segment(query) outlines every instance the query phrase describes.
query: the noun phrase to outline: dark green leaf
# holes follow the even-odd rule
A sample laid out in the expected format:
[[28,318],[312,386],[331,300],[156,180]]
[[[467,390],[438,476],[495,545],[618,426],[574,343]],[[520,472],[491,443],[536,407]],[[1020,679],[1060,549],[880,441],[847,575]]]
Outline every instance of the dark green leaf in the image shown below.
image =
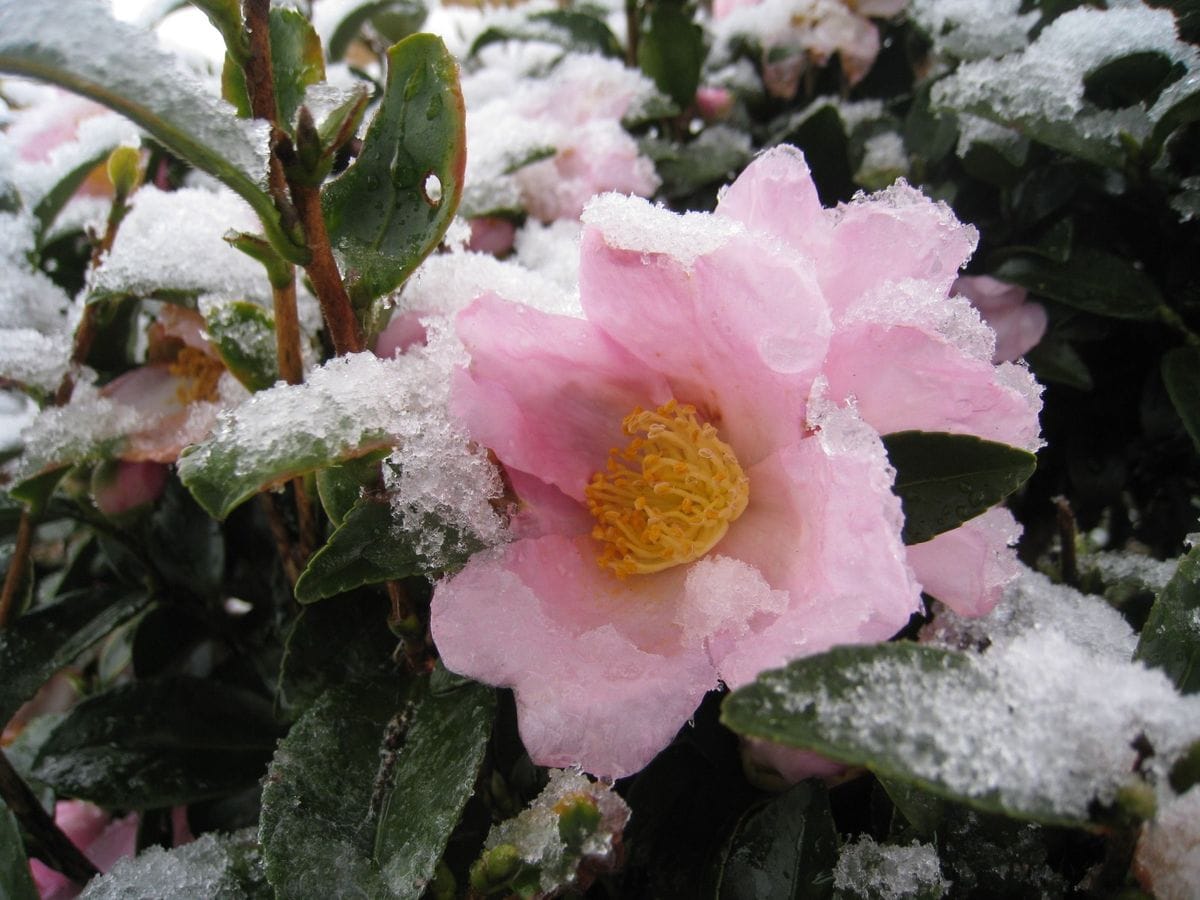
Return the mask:
[[90,697],[75,707],[41,748],[33,775],[66,796],[79,797],[107,807],[142,809],[165,807],[226,795],[261,779],[279,734],[268,702],[258,695],[211,680],[173,678],[127,684]]
[[392,788],[380,814],[374,854],[391,897],[417,900],[423,895],[468,799],[472,796],[495,714],[495,691],[476,683],[442,694],[425,692],[418,696],[412,715],[412,724],[397,757]]
[[1141,634],[1135,658],[1150,666],[1162,669],[1183,694],[1200,691],[1200,631],[1195,624],[1200,613],[1200,546],[1195,546],[1181,559],[1175,574],[1156,600]]
[[918,544],[956,527],[996,505],[1028,479],[1036,467],[1036,457],[1027,451],[968,435],[913,431],[884,435],[883,441],[891,463],[897,471],[893,491],[901,498],[905,516],[904,539],[906,544]]
[[350,681],[368,681],[378,678],[381,672],[390,670],[397,640],[386,625],[390,610],[388,600],[379,592],[361,592],[340,599],[337,604],[320,604],[301,607],[286,637],[277,686],[278,701],[290,719],[298,716],[328,688]]
[[320,40],[313,26],[305,16],[294,10],[276,7],[270,10],[270,29],[272,64],[279,121],[286,126],[291,123],[304,98],[306,87],[324,81],[325,75],[323,54]]
[[615,58],[623,58],[623,50],[620,43],[602,19],[588,13],[565,9],[540,12],[528,16],[524,22],[488,28],[476,38],[469,52],[473,56],[489,44],[511,40],[535,41],[555,44],[571,51],[587,53],[596,53]]
[[1185,66],[1156,51],[1140,51],[1113,59],[1087,73],[1083,79],[1085,99],[1104,109],[1114,110],[1142,103],[1152,105],[1166,87],[1181,78],[1186,72]]
[[175,479],[170,479],[149,520],[146,541],[149,556],[166,584],[205,599],[216,599],[220,591],[225,567],[225,542],[219,524],[207,515]]
[[825,788],[818,780],[808,780],[795,785],[782,795],[747,811],[737,825],[720,868],[717,897],[723,900],[786,900],[793,898],[825,898],[831,896],[833,887],[832,871],[837,859],[838,838]]
[[879,782],[899,812],[913,829],[923,837],[932,837],[943,819],[945,803],[942,799],[926,792],[906,782],[879,777]]
[[[382,36],[390,43],[395,43],[418,30],[427,15],[426,5],[419,0],[361,0],[344,12],[328,41],[328,54],[331,61],[339,61],[344,57],[351,43],[361,32],[365,24],[370,20],[374,25],[378,19],[389,33]],[[407,34],[395,34],[394,30],[400,22],[410,26]]]
[[80,654],[148,606],[149,597],[141,593],[121,593],[99,589],[64,596],[58,603],[28,612],[0,632],[0,721],[7,722],[21,705],[32,696],[51,675],[75,661]]
[[1025,354],[1025,359],[1039,381],[1060,384],[1083,391],[1091,391],[1094,383],[1086,364],[1071,344],[1049,334]]
[[272,386],[279,378],[273,318],[259,305],[245,301],[235,301],[213,306],[207,313],[205,321],[210,340],[228,369],[248,390],[257,391]]
[[339,177],[324,188],[322,198],[331,240],[347,274],[348,290],[361,319],[367,319],[371,302],[396,288],[440,242],[457,209],[461,197],[465,158],[465,115],[456,64],[439,38],[432,35],[415,35],[390,48],[387,91],[366,136],[360,157]]
[[264,788],[260,835],[268,878],[280,898],[353,898],[386,896],[381,875],[372,858],[377,818],[372,799],[380,764],[380,747],[388,721],[402,706],[401,682],[398,678],[381,683],[355,684],[335,688],[322,695],[295,724],[276,752]]
[[774,143],[790,143],[803,150],[822,203],[828,207],[850,199],[856,190],[850,159],[849,140],[840,114],[834,105],[823,105],[783,131]]
[[[142,851],[135,859],[123,861],[112,873],[90,883],[86,895],[91,900],[145,900],[151,896],[168,900],[191,900],[201,898],[221,898],[225,900],[268,900],[274,896],[266,879],[261,852],[252,829],[232,834],[205,834],[193,842],[169,850],[156,846]],[[169,883],[165,880],[164,873],[169,873]]]
[[679,0],[654,0],[643,19],[637,50],[638,64],[642,71],[654,81],[659,90],[670,97],[682,108],[690,106],[694,98],[706,54],[704,29],[694,21],[694,8]]
[[365,492],[379,489],[381,461],[389,455],[389,450],[383,449],[321,470],[316,475],[318,491],[326,513],[335,526],[340,526],[344,518],[359,501]]
[[[60,0],[54,3],[0,5],[0,70],[49,82],[86,96],[128,117],[179,156],[220,180],[248,201],[259,216],[273,244],[290,259],[303,263],[306,251],[283,232],[273,201],[259,184],[265,173],[265,160],[259,153],[265,143],[259,126],[238,119],[216,99],[179,74],[176,60],[158,48],[154,36],[114,20],[103,5],[81,0]],[[81,52],[80,35],[86,35],[86,52]]]
[[1023,256],[1005,260],[993,274],[999,279],[1019,284],[1035,293],[1083,311],[1113,318],[1152,321],[1159,318],[1163,299],[1153,279],[1125,259],[1089,248],[1077,248],[1066,262],[1058,263],[1042,258]]
[[[761,674],[755,682],[730,694],[723,703],[722,722],[738,734],[815,752],[847,765],[865,766],[883,778],[910,784],[929,793],[985,811],[1052,824],[1085,827],[1085,819],[1072,813],[1061,798],[1071,791],[1087,792],[1092,772],[1079,771],[1079,784],[1065,785],[1061,771],[1048,784],[1035,773],[1022,773],[1015,784],[1004,783],[1004,773],[990,773],[990,780],[968,788],[952,774],[969,769],[989,746],[1021,743],[1021,736],[957,727],[931,728],[929,723],[945,721],[942,707],[948,703],[964,710],[989,704],[1002,706],[1003,685],[964,653],[906,642],[837,647],[825,653],[794,661],[785,668]],[[889,706],[894,712],[874,718],[865,728],[862,709]],[[1047,715],[1059,698],[1046,695]],[[1014,716],[1011,727],[1020,727]]]
[[1200,119],[1200,88],[1196,88],[1196,79],[1190,82],[1190,91],[1187,87],[1179,86],[1178,96],[1174,98],[1155,124],[1146,145],[1146,151],[1150,161],[1156,159],[1169,137],[1178,129]]
[[1199,451],[1200,449],[1200,350],[1195,347],[1178,347],[1168,352],[1163,356],[1161,366],[1163,380],[1169,396],[1187,431]]
[[2,799],[0,799],[0,897],[4,900],[38,900],[39,894],[33,882],[28,861],[20,835],[20,831],[15,818]]
[[741,132],[721,126],[706,128],[695,140],[685,144],[661,139],[645,138],[640,143],[640,149],[654,161],[655,167],[663,182],[663,193],[670,197],[686,197],[708,184],[729,182],[748,163],[753,154],[751,144]]
[[302,603],[310,603],[364,586],[427,572],[430,564],[422,555],[410,536],[396,528],[390,505],[386,502],[371,498],[362,498],[349,512],[324,547],[314,555],[296,583],[296,599]]

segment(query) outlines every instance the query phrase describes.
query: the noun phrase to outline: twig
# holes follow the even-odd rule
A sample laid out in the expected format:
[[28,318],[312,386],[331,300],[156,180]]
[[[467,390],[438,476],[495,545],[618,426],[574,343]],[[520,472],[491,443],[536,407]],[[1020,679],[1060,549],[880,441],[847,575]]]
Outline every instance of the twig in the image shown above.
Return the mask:
[[23,509],[20,517],[15,545],[0,595],[0,629],[5,628],[15,605],[16,594],[24,576],[32,546],[33,522],[28,509]]
[[9,808],[27,831],[37,840],[46,863],[79,885],[85,884],[100,872],[95,865],[75,846],[56,824],[14,769],[4,753],[0,750],[0,794]]
[[1079,587],[1079,576],[1076,549],[1077,524],[1069,502],[1065,497],[1059,496],[1054,498],[1061,547],[1060,554],[1061,577],[1064,583],[1073,587]]

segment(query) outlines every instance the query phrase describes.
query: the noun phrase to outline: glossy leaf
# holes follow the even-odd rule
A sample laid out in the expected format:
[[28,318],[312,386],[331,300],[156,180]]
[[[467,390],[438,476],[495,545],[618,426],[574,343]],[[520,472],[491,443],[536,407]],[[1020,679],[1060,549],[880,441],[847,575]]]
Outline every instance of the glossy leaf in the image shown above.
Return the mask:
[[[175,59],[159,49],[153,35],[116,21],[104,5],[86,0],[60,0],[54,3],[0,4],[0,70],[52,83],[85,96],[129,118],[180,157],[212,175],[242,196],[256,210],[273,244],[292,261],[304,262],[307,252],[283,231],[272,201],[262,186],[266,169],[266,133],[263,125],[241,120],[179,70]],[[80,41],[86,41],[86,52],[80,52]]]
[[21,705],[30,698],[57,671],[74,662],[79,655],[149,606],[149,597],[142,593],[127,593],[97,589],[65,596],[55,604],[34,609],[14,621],[0,633],[0,721],[7,722]]
[[565,50],[586,53],[596,53],[615,58],[623,58],[623,50],[620,43],[604,21],[596,16],[583,12],[567,9],[538,12],[527,16],[523,22],[489,27],[476,38],[471,47],[470,54],[474,55],[490,44],[511,40],[544,42],[560,46]]
[[1115,58],[1087,73],[1083,80],[1085,99],[1104,109],[1114,110],[1140,103],[1152,105],[1166,87],[1184,75],[1187,68],[1158,51],[1139,51]]
[[[421,896],[473,789],[494,716],[494,691],[475,684],[435,694],[424,677],[399,691],[396,678],[377,683],[348,685],[328,691],[304,714],[280,746],[264,789],[261,835],[270,880],[280,897],[309,897],[315,885],[338,896],[384,896],[415,899]],[[336,885],[329,880],[333,871],[338,872]]]
[[[381,16],[387,17],[385,24],[390,33],[384,37],[394,43],[416,31],[427,16],[427,9],[420,0],[359,0],[353,6],[342,13],[342,17],[328,39],[328,54],[331,61],[339,61],[344,58],[353,40],[359,35],[366,24]],[[399,21],[406,22],[410,27],[407,34],[396,36],[393,30]]]
[[417,697],[410,728],[397,757],[391,791],[381,810],[374,852],[391,897],[419,900],[434,875],[435,868],[473,790],[492,727],[495,710],[495,691],[479,684],[467,684],[442,693],[430,691]]
[[372,491],[379,487],[381,472],[381,461],[389,455],[389,451],[384,449],[320,470],[315,477],[323,508],[335,526],[340,526],[346,516],[367,491]]
[[424,258],[438,246],[457,209],[461,195],[465,160],[465,114],[455,61],[439,38],[426,34],[413,36],[390,48],[387,90],[355,162],[323,191],[322,200],[332,244],[347,275],[347,286],[360,319],[367,319],[372,302],[400,285]]
[[296,583],[296,599],[302,603],[310,603],[366,585],[403,578],[421,571],[422,561],[408,540],[396,529],[390,505],[384,501],[366,498],[356,503],[324,546],[314,555]]
[[35,887],[16,819],[2,799],[0,799],[0,896],[6,900],[38,900],[39,894]]
[[[1064,811],[1058,798],[1067,788],[1064,784],[1040,785],[1031,773],[1032,784],[1006,785],[1002,780],[982,782],[977,790],[961,789],[941,773],[969,769],[981,743],[1006,740],[1005,735],[949,728],[943,733],[932,733],[927,723],[940,721],[938,707],[951,694],[961,705],[995,696],[1003,688],[965,653],[905,642],[839,648],[795,661],[784,668],[761,674],[755,682],[731,693],[722,706],[722,722],[739,734],[812,751],[850,766],[865,766],[883,778],[903,782],[979,810],[1051,824],[1084,827],[1084,820]],[[865,725],[855,710],[884,703],[894,706],[895,713]],[[1091,772],[1079,772],[1077,790],[1086,790]],[[1056,699],[1046,696],[1043,701],[1052,709]],[[918,693],[910,689],[913,684],[927,688]],[[920,735],[920,747],[914,747],[915,735]]]
[[720,865],[717,892],[718,900],[791,900],[795,898],[824,898],[832,896],[833,886],[832,871],[837,861],[838,834],[833,820],[827,791],[819,781],[809,780],[792,786],[786,793],[748,810],[738,822]]
[[641,33],[637,50],[638,64],[642,71],[654,81],[659,90],[671,98],[682,108],[689,107],[694,99],[706,53],[704,30],[694,20],[694,9],[679,0],[654,0],[648,6],[641,25]]
[[1164,303],[1156,284],[1151,277],[1125,259],[1090,248],[1077,248],[1066,262],[1058,263],[1044,258],[1021,256],[1006,260],[993,273],[996,278],[1018,284],[1039,295],[1092,314],[1114,318],[1147,321],[1157,320]]
[[1155,601],[1141,634],[1135,658],[1152,667],[1161,668],[1183,693],[1194,693],[1200,691],[1200,630],[1196,625],[1200,612],[1200,546],[1192,548],[1180,561],[1174,576]]
[[1021,449],[967,435],[913,431],[886,434],[882,439],[890,460],[897,472],[893,490],[901,498],[905,517],[903,537],[906,544],[918,544],[956,527],[995,506],[1027,480],[1037,466],[1036,456]]
[[1161,365],[1162,375],[1169,397],[1198,451],[1200,451],[1200,349],[1193,347],[1178,347],[1164,354]]
[[210,340],[228,369],[248,390],[257,391],[270,387],[279,379],[274,323],[270,314],[259,305],[244,300],[211,306],[205,318],[205,324]]
[[105,807],[143,809],[160,808],[226,795],[256,783],[262,777],[279,733],[268,701],[257,695],[210,679],[172,678],[123,685],[88,698],[73,708],[40,750],[33,775],[65,796],[84,798]]

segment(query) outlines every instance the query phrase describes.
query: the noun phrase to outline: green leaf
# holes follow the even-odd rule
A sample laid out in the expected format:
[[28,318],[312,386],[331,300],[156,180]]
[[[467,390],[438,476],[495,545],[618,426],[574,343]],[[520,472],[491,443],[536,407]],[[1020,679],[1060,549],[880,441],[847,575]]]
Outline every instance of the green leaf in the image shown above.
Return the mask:
[[7,900],[38,900],[39,894],[33,882],[29,865],[16,819],[1,798],[0,801],[0,898]]
[[822,203],[827,206],[850,199],[856,190],[850,158],[849,140],[840,114],[835,106],[828,104],[801,116],[798,121],[791,119],[786,128],[773,137],[772,143],[790,143],[802,150],[810,168]]
[[1200,546],[1195,546],[1181,559],[1175,574],[1159,595],[1151,610],[1140,637],[1135,658],[1152,667],[1161,668],[1183,693],[1200,692],[1200,628],[1196,625],[1200,617]]
[[418,900],[424,893],[466,803],[472,795],[495,715],[495,691],[479,684],[470,684],[441,694],[432,691],[418,698],[411,727],[397,758],[392,789],[381,811],[374,852],[391,897]]
[[347,286],[360,319],[366,319],[372,302],[400,285],[424,258],[438,246],[457,209],[461,195],[466,155],[464,106],[455,61],[436,35],[414,35],[391,48],[386,93],[367,133],[359,158],[321,193],[332,245],[347,275]]
[[[145,849],[134,858],[124,860],[111,873],[91,882],[86,895],[93,900],[123,900],[148,897],[149,885],[157,885],[156,896],[183,900],[187,898],[226,898],[230,900],[268,900],[274,896],[266,879],[261,853],[253,829],[247,829],[231,834],[206,833],[191,843],[170,849],[154,846]],[[164,873],[169,873],[170,884],[165,882]]]
[[[721,720],[736,733],[812,751],[849,766],[865,766],[884,779],[901,781],[976,810],[1058,826],[1091,828],[1086,818],[1098,791],[1113,790],[1128,774],[1119,763],[1100,766],[1099,757],[1111,746],[1133,743],[1144,725],[1130,716],[1121,726],[1104,727],[1106,697],[1081,695],[1053,678],[1034,689],[1025,673],[1015,674],[1015,658],[996,668],[979,656],[906,641],[868,646],[838,647],[759,676],[756,682],[734,691],[722,705]],[[1036,738],[1039,728],[1056,727],[1057,744],[1051,761]],[[1062,721],[1062,709],[1072,707],[1072,720]],[[1084,767],[1071,763],[1078,758],[1097,761]],[[1097,720],[1095,727],[1080,725],[1088,719]]]
[[280,897],[309,897],[318,885],[324,896],[420,898],[472,791],[490,732],[495,703],[493,690],[474,684],[444,693],[433,693],[425,677],[399,691],[395,678],[382,683],[346,685],[327,692],[303,715],[280,746],[264,789],[261,834],[269,877]]
[[149,604],[149,597],[142,593],[125,593],[98,588],[67,595],[53,605],[38,608],[22,616],[0,632],[0,721],[7,722],[21,705],[31,697],[57,671],[74,662],[79,655],[119,626],[144,610]]
[[736,129],[720,126],[714,126],[705,129],[694,141],[684,144],[659,138],[646,138],[639,142],[641,150],[654,161],[656,170],[662,179],[664,195],[671,197],[687,197],[706,185],[730,181],[752,158],[753,152],[749,139]]
[[1025,359],[1040,382],[1051,382],[1084,391],[1091,391],[1094,386],[1093,378],[1086,364],[1070,342],[1049,334],[1025,354]]
[[[303,385],[279,385],[259,392],[226,415],[207,440],[185,449],[176,465],[181,480],[204,509],[219,520],[257,492],[293,478],[393,444],[387,429],[392,422],[394,398],[389,397],[389,364],[366,353],[334,359],[309,373]],[[375,391],[360,387],[370,377],[376,377]],[[359,389],[348,389],[348,384],[357,381]]]
[[165,585],[193,596],[212,601],[219,599],[223,581],[226,557],[225,541],[220,526],[209,517],[174,479],[170,478],[147,523],[145,544],[147,553]]
[[[281,126],[288,130],[303,100],[307,86],[323,81],[325,76],[323,53],[319,37],[308,19],[295,10],[279,7],[270,9],[269,20],[271,63],[276,103],[276,117]],[[235,106],[242,117],[250,117],[252,112],[243,68],[234,54],[226,54],[221,80],[223,97]]]
[[297,262],[306,262],[307,250],[283,231],[276,208],[262,186],[266,168],[264,127],[237,118],[215,98],[182,74],[175,59],[159,49],[154,36],[113,19],[104,5],[82,0],[60,0],[54,3],[25,4],[7,3],[0,6],[0,70],[53,83],[85,96],[128,117],[174,153],[228,185],[256,210],[272,242],[282,254]]
[[[387,17],[381,20],[390,33],[384,37],[394,43],[416,31],[427,16],[426,5],[418,0],[360,0],[350,9],[346,10],[328,40],[328,54],[331,61],[340,61],[345,55],[351,43],[361,32],[365,24],[380,17]],[[392,36],[396,25],[401,22],[409,24],[408,34]]]
[[1169,396],[1196,448],[1200,451],[1200,349],[1193,347],[1179,347],[1167,352],[1163,357],[1161,364],[1162,377]]
[[1165,304],[1156,284],[1150,276],[1123,258],[1089,248],[1077,248],[1066,262],[1060,263],[1032,256],[1019,256],[1006,260],[993,273],[996,278],[1018,284],[1037,294],[1089,313],[1113,318],[1146,321],[1159,320],[1161,309]]
[[782,795],[748,810],[737,824],[720,866],[717,896],[720,900],[789,900],[794,897],[819,899],[833,896],[832,871],[837,861],[838,834],[832,817],[827,790],[814,778],[795,785]]
[[33,213],[37,222],[36,243],[40,246],[42,240],[63,208],[93,171],[104,162],[117,144],[113,143],[99,148],[80,164],[60,178],[42,198],[34,208]]
[[34,777],[68,796],[83,798],[105,807],[143,809],[173,806],[226,795],[256,783],[262,777],[279,733],[268,702],[258,695],[209,679],[172,678],[125,684],[89,698],[75,706],[43,746],[34,767]]
[[270,387],[279,379],[274,322],[270,314],[258,304],[245,301],[234,301],[212,306],[206,314],[205,325],[211,341],[229,371],[252,393]]
[[1021,449],[967,435],[913,431],[889,434],[882,438],[890,460],[897,472],[893,490],[901,499],[905,515],[904,540],[906,544],[918,544],[956,527],[995,506],[1027,480],[1037,466],[1036,456]]
[[654,81],[659,90],[670,97],[682,108],[689,107],[694,99],[706,53],[704,29],[694,21],[694,7],[679,0],[656,0],[648,6],[642,22],[637,54],[639,68]]
[[1083,80],[1085,99],[1104,109],[1114,110],[1142,103],[1153,105],[1164,89],[1186,74],[1186,66],[1157,51],[1139,51],[1112,59],[1087,73]]
[[472,56],[490,44],[511,40],[534,41],[555,44],[569,51],[585,53],[597,53],[614,58],[623,58],[623,49],[617,38],[602,19],[588,13],[566,9],[540,12],[527,16],[523,22],[489,27],[475,39],[469,52]]
[[409,540],[396,529],[390,505],[386,501],[364,498],[355,504],[325,545],[313,556],[297,581],[295,591],[297,600],[302,603],[310,603],[367,585],[403,578],[421,572],[422,560]]
[[335,526],[340,526],[346,516],[367,491],[377,490],[380,484],[381,462],[391,453],[386,448],[321,470],[316,475],[317,486],[324,510]]
[[935,834],[944,817],[946,804],[943,800],[924,791],[906,782],[879,777],[880,784],[900,814],[917,833],[923,837],[931,837]]

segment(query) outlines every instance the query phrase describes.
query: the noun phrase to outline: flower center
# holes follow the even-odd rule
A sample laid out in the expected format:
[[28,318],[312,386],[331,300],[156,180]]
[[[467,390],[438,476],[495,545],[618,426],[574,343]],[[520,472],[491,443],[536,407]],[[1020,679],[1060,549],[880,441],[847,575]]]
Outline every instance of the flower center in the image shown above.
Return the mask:
[[750,485],[731,447],[720,439],[712,424],[698,422],[695,407],[671,400],[653,412],[637,408],[621,422],[624,433],[633,438],[624,449],[611,448],[605,471],[595,473],[585,490],[588,507],[597,521],[591,535],[604,544],[597,562],[622,577],[632,574],[648,574],[700,558],[719,542],[732,522],[746,509]]
[[225,368],[220,362],[199,349],[185,346],[179,352],[175,359],[168,367],[170,373],[186,381],[177,388],[176,395],[181,406],[201,401],[215,401],[218,396],[218,382]]

